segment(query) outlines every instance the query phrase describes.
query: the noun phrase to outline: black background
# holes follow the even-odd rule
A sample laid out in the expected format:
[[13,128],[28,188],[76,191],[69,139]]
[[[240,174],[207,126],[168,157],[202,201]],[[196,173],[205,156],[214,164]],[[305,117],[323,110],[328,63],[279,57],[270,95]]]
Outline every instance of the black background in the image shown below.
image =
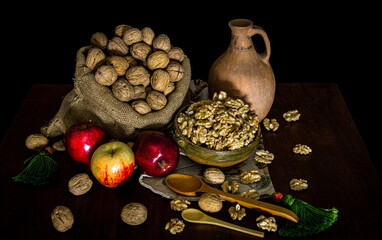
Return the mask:
[[[277,82],[333,82],[337,83],[370,154],[373,161],[376,165],[380,158],[378,154],[382,119],[380,117],[380,73],[380,27],[377,6],[365,3],[327,4],[321,1],[317,3],[290,3],[281,5],[274,2],[265,4],[257,1],[239,1],[211,3],[205,1],[201,3],[194,1],[172,3],[163,1],[151,2],[140,1],[135,3],[124,1],[123,3],[111,2],[94,2],[87,4],[66,5],[55,2],[54,5],[44,4],[13,4],[3,8],[1,20],[2,29],[1,39],[2,45],[1,90],[2,125],[0,135],[4,134],[32,84],[40,83],[55,84],[72,84],[76,53],[79,48],[88,44],[92,34],[99,31],[104,33],[109,37],[113,36],[115,25],[126,24],[140,28],[151,27],[156,34],[164,33],[169,36],[173,45],[181,47],[190,59],[193,79],[207,80],[210,67],[216,58],[227,49],[230,39],[230,31],[228,21],[237,18],[248,18],[266,31],[271,43],[271,55],[270,62]],[[260,37],[253,37],[254,45],[258,52],[264,52],[264,43]]]

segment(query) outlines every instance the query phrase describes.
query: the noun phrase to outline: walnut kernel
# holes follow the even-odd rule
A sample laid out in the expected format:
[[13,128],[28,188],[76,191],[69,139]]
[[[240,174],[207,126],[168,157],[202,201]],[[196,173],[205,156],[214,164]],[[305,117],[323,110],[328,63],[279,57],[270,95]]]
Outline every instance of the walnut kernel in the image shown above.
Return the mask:
[[212,193],[206,192],[208,193],[203,193],[200,197],[198,201],[198,204],[201,209],[207,212],[215,213],[221,210],[223,206],[222,201],[218,195],[214,193]]
[[274,154],[269,152],[270,151],[264,150],[259,150],[255,152],[255,160],[258,162],[268,164],[272,163],[272,162],[274,158]]
[[25,143],[26,147],[31,150],[41,150],[48,144],[49,140],[49,139],[42,134],[31,134],[26,138]]
[[293,110],[291,110],[283,114],[283,118],[288,122],[295,121],[299,120],[299,119],[301,115],[297,109]]
[[173,218],[169,221],[171,222],[166,223],[165,228],[165,230],[169,230],[171,234],[174,234],[179,233],[183,231],[185,225],[183,221],[177,218]]
[[51,213],[51,219],[54,227],[57,231],[61,232],[65,232],[69,230],[72,226],[74,222],[74,218],[72,213],[70,209],[68,207],[64,206],[56,206]]
[[234,193],[238,192],[239,188],[239,185],[237,181],[235,180],[234,180],[230,183],[227,179],[221,186],[222,190],[225,192],[229,192]]
[[252,170],[248,172],[242,172],[240,176],[240,182],[244,184],[251,184],[260,181],[261,177],[257,170]]
[[290,188],[295,191],[299,191],[304,190],[308,188],[308,184],[307,180],[301,179],[292,179],[289,184],[290,184]]
[[239,195],[244,197],[245,197],[245,198],[258,200],[260,198],[260,194],[258,193],[256,189],[250,189],[248,190],[243,192]]
[[240,221],[242,220],[244,216],[246,216],[245,208],[243,208],[238,204],[235,206],[231,206],[228,210],[228,211],[230,215],[233,220],[237,220],[236,219]]
[[270,217],[266,218],[264,215],[260,215],[257,219],[256,217],[257,225],[260,229],[269,231],[276,232],[278,227],[276,223],[276,221],[274,217]]
[[96,82],[102,85],[106,86],[110,86],[117,80],[118,76],[118,75],[114,67],[109,65],[101,65],[94,74]]
[[121,218],[126,224],[135,226],[141,224],[145,222],[147,218],[147,211],[146,207],[142,204],[133,202],[128,204],[124,206],[121,212]]
[[77,196],[82,195],[86,193],[91,189],[93,182],[86,173],[81,173],[74,176],[69,180],[68,185],[69,191],[73,194]]
[[175,199],[170,202],[170,208],[175,211],[182,211],[188,208],[188,205],[192,204],[191,203],[190,201],[186,200]]
[[278,130],[279,126],[279,124],[276,119],[272,118],[274,119],[264,118],[263,120],[263,124],[266,130],[270,131],[270,130],[274,131]]
[[312,152],[312,150],[309,146],[302,144],[296,144],[294,148],[293,147],[293,152],[297,154],[307,155],[308,154]]

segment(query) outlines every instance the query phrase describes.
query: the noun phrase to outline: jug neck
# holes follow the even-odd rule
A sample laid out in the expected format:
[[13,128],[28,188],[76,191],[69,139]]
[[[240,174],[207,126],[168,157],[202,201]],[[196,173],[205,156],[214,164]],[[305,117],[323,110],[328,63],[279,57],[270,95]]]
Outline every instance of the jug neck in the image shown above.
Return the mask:
[[231,39],[230,46],[229,48],[233,51],[245,52],[248,51],[254,51],[254,46],[249,31],[252,29],[253,25],[252,21],[245,19],[234,19],[236,20],[231,20],[228,24],[231,30]]

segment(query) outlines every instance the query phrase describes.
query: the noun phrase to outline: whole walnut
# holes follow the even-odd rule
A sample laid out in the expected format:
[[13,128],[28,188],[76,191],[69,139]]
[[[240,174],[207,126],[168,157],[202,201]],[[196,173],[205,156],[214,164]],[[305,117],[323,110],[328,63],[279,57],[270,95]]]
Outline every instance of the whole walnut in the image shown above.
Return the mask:
[[164,107],[165,107],[167,103],[167,99],[164,94],[154,90],[152,90],[147,94],[146,101],[153,110],[160,110]]
[[100,84],[105,86],[109,86],[111,85],[117,80],[118,76],[118,75],[114,67],[109,65],[103,65],[99,67],[95,73],[95,78],[96,82]]
[[137,42],[143,41],[142,40],[142,32],[137,28],[132,28],[125,31],[122,37],[122,39],[126,44],[130,46],[131,45]]
[[89,49],[87,55],[85,62],[85,65],[92,70],[96,69],[99,66],[105,61],[106,57],[105,53],[99,48],[94,47]]
[[108,52],[112,55],[116,55],[123,56],[127,54],[129,50],[128,46],[127,46],[121,38],[116,36],[111,39],[108,44],[107,47]]
[[115,69],[117,73],[118,76],[124,76],[129,66],[129,64],[125,57],[119,56],[110,56],[106,58],[106,62],[108,65],[112,65]]
[[153,42],[153,40],[155,36],[155,35],[152,29],[148,27],[146,27],[141,30],[142,34],[142,38],[143,42],[144,42],[149,45],[151,46]]
[[170,81],[170,77],[169,73],[166,70],[158,69],[152,73],[150,80],[151,85],[153,89],[158,91],[162,92],[167,88],[168,84]]
[[162,50],[168,52],[169,52],[171,48],[171,44],[170,39],[166,34],[159,34],[153,41],[153,48],[156,50]]
[[135,85],[137,86],[133,86],[134,91],[134,95],[133,99],[144,99],[146,98],[146,94],[145,87],[142,85]]
[[115,97],[119,100],[123,102],[126,102],[131,100],[134,96],[134,91],[133,87],[127,80],[123,78],[118,78],[112,86],[112,91]]
[[25,143],[26,147],[31,150],[41,150],[48,144],[49,140],[49,139],[42,134],[31,134],[26,138]]
[[136,59],[131,56],[124,56],[127,61],[129,65],[129,67],[136,66],[139,64],[137,62]]
[[166,97],[168,95],[175,90],[175,84],[173,82],[169,82],[166,88],[163,92]]
[[137,112],[141,114],[146,114],[152,111],[150,107],[147,102],[146,102],[143,100],[136,100],[131,103],[132,108]]
[[130,26],[125,24],[121,24],[121,25],[116,26],[115,31],[115,35],[119,37],[122,37],[125,32],[130,29],[134,27],[132,27]]
[[140,43],[135,43],[131,46],[130,50],[131,56],[138,60],[145,61],[148,55],[151,51],[151,47],[147,44],[143,42],[138,42]]
[[153,70],[161,68],[166,68],[169,63],[169,58],[166,52],[159,50],[161,51],[156,51],[150,54],[147,59],[147,65],[149,69]]
[[105,49],[108,43],[108,39],[106,35],[104,33],[100,32],[97,32],[93,34],[90,41],[92,45],[99,48],[103,50]]
[[178,47],[172,47],[170,51],[169,50],[168,55],[171,60],[175,60],[181,62],[184,60],[184,53],[182,49]]
[[125,75],[126,79],[133,85],[142,85],[145,87],[147,87],[149,85],[150,81],[150,73],[142,66],[133,66],[135,67],[130,67],[127,71]]
[[166,69],[168,72],[170,77],[170,81],[172,82],[176,82],[182,79],[184,74],[184,70],[182,65],[179,63],[175,61],[170,61]]

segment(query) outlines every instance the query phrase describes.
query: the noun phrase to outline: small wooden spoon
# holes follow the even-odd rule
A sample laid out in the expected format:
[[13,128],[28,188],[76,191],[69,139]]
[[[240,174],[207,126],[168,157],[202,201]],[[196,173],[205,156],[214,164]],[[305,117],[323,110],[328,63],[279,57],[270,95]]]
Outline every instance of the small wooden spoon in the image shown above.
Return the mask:
[[183,211],[182,212],[182,216],[186,221],[194,223],[208,224],[223,227],[241,232],[255,236],[263,238],[264,237],[264,233],[260,231],[258,231],[240,226],[230,223],[211,217],[200,211],[196,209],[191,208]]
[[244,207],[267,213],[273,215],[282,217],[294,222],[298,222],[299,220],[297,215],[293,212],[285,208],[272,204],[260,201],[245,198],[241,196],[228,193],[221,191],[210,186],[206,184],[199,178],[191,175],[181,174],[169,174],[165,179],[166,185],[172,190],[180,194],[188,196],[196,196],[196,193],[201,192],[209,192],[217,194],[221,197],[219,198],[235,203],[237,203]]

